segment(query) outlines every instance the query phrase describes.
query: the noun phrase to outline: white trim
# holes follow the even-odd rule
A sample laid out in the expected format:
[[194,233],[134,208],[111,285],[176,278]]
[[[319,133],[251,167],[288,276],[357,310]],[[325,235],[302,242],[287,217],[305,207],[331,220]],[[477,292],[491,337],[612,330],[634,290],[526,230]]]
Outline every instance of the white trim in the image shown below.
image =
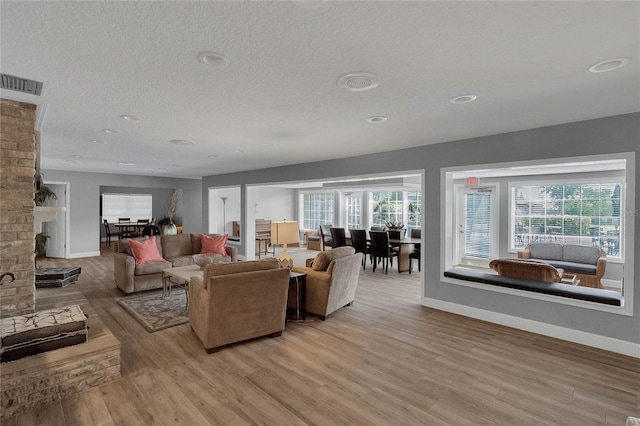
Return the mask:
[[100,251],[92,251],[94,252],[75,253],[69,254],[67,258],[75,258],[94,257],[98,257],[101,255]]
[[635,343],[558,326],[476,308],[424,297],[421,305],[432,308],[460,315],[538,334],[572,342],[605,350],[640,359],[640,343]]

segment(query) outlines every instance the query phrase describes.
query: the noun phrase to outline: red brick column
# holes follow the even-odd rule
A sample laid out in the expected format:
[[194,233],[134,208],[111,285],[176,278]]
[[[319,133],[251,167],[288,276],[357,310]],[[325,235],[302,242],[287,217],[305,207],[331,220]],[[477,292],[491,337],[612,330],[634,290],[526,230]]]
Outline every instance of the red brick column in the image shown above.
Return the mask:
[[12,272],[16,279],[11,284],[6,277],[0,288],[0,317],[4,317],[33,312],[35,297],[35,267],[34,252],[35,244],[34,221],[34,183],[36,152],[35,131],[36,105],[0,98],[0,273]]

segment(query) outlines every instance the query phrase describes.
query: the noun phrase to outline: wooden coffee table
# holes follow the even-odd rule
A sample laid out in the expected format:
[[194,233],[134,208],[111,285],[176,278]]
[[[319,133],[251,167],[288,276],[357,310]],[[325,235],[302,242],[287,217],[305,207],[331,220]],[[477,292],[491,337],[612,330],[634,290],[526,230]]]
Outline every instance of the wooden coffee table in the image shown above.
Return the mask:
[[186,298],[186,304],[185,309],[188,309],[189,300],[188,291],[188,285],[191,277],[198,276],[203,276],[204,271],[199,265],[189,265],[187,266],[169,268],[162,270],[163,278],[163,293],[162,297],[166,299],[166,296],[171,294],[171,289],[173,285],[179,286],[185,290]]

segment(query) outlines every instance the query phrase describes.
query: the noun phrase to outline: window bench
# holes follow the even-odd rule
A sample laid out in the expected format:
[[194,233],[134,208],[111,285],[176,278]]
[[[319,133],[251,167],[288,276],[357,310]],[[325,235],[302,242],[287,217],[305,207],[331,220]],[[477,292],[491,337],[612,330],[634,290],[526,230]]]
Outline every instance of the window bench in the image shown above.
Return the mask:
[[453,268],[446,271],[443,276],[467,281],[476,282],[515,289],[564,297],[616,306],[621,306],[621,294],[615,291],[588,287],[575,286],[568,284],[547,282],[508,277],[464,268]]

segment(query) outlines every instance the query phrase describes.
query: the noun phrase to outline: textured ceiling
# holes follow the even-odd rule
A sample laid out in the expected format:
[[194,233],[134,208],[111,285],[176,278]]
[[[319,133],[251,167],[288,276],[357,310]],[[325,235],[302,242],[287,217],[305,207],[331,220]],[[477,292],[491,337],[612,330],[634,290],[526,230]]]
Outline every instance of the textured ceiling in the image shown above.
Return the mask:
[[[0,96],[40,104],[43,168],[133,174],[195,177],[364,154],[640,111],[640,2],[320,2],[320,7],[301,7],[290,1],[232,2],[65,2],[1,1],[0,62],[1,72],[44,82],[42,97],[1,90]],[[381,86],[366,92],[350,93],[339,90],[335,82],[344,74],[361,71],[374,72],[382,78]],[[608,73],[590,73],[587,68],[598,61],[620,57],[630,58],[628,66]],[[203,64],[196,59],[203,50],[224,53],[231,61],[223,70]],[[458,105],[448,102],[454,95],[477,94],[476,102]],[[178,146],[168,143],[175,138],[193,141],[193,146]],[[371,124],[366,119],[380,114],[389,118],[386,122]],[[120,118],[124,113],[139,116],[143,120],[133,123]],[[116,136],[101,132],[105,128],[120,130]],[[105,146],[89,142],[95,139],[106,141]],[[133,162],[137,166],[121,166],[117,162]]]

